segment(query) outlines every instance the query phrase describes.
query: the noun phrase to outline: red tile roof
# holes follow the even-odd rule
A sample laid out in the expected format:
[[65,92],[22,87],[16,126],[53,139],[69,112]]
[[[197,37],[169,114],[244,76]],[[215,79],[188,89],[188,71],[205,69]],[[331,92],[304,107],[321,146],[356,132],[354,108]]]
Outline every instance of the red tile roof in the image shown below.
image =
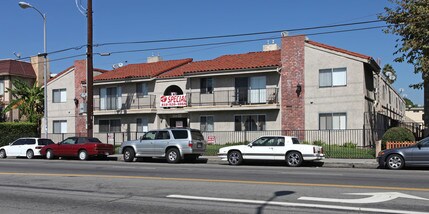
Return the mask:
[[147,77],[148,78],[157,76],[163,73],[181,66],[193,61],[190,57],[186,59],[174,60],[156,62],[152,63],[130,64],[108,72],[99,75],[94,77],[94,81],[108,80],[112,80],[130,78],[143,78]]
[[[63,74],[70,70],[70,69],[75,68],[74,64],[73,66],[71,66],[64,70],[58,73],[53,77],[48,80],[48,83],[55,79],[59,77]],[[97,72],[104,73],[108,72],[108,70],[101,69],[97,68],[93,68],[93,70]]]
[[335,51],[346,54],[360,58],[366,59],[367,60],[371,60],[372,58],[372,57],[365,55],[359,53],[353,52],[343,49],[328,45],[312,41],[308,40],[309,41],[305,41],[309,44],[323,48],[328,49],[334,51]]
[[31,64],[31,63],[14,60],[0,60],[0,75],[12,75],[31,78],[36,78],[36,74]]
[[274,50],[276,51],[253,52],[242,54],[227,55],[221,56],[212,60],[200,61],[190,63],[165,73],[162,74],[158,77],[165,78],[174,77],[178,76],[182,76],[185,74],[201,72],[216,71],[234,70],[249,69],[253,69],[271,67],[281,67],[280,50]]

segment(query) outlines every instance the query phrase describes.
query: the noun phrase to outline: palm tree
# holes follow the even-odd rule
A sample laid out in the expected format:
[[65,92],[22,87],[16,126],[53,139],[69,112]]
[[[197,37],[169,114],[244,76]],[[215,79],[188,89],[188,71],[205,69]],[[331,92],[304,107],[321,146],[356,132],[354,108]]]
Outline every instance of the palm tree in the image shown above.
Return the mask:
[[44,91],[42,87],[37,86],[37,83],[35,82],[32,87],[22,80],[17,79],[13,81],[13,88],[7,88],[7,91],[13,96],[12,100],[6,107],[3,111],[3,113],[9,112],[14,109],[19,109],[19,117],[20,121],[24,115],[26,121],[34,123],[39,123],[41,118],[43,117],[44,105],[43,106],[44,100]]

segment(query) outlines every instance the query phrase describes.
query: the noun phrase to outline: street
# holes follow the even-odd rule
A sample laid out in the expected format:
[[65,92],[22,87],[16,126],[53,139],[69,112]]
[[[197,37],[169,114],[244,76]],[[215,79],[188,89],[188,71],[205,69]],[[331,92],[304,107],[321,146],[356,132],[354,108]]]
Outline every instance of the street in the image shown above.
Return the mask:
[[1,213],[190,213],[324,213],[426,213],[429,209],[429,184],[427,180],[429,173],[426,169],[416,169],[395,171],[376,169],[362,169],[350,168],[344,169],[309,166],[298,168],[290,168],[283,165],[269,166],[258,164],[231,166],[224,164],[186,163],[173,165],[160,161],[125,163],[121,161],[110,161],[94,160],[88,161],[66,160],[51,160],[37,159],[33,160],[9,158],[0,160],[0,207]]

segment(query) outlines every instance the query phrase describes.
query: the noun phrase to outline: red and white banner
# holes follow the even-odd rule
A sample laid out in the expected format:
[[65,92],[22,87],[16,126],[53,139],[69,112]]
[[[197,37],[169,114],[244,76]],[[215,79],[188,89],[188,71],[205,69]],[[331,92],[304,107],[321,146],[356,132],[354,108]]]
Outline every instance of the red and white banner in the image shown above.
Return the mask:
[[187,106],[187,102],[186,95],[178,95],[164,96],[164,95],[160,97],[160,107],[182,107]]

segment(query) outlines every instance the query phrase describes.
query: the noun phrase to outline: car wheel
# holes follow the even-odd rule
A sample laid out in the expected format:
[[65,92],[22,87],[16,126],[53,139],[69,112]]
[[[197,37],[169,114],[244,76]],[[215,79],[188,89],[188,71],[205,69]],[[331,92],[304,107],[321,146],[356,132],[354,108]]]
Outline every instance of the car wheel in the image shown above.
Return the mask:
[[387,167],[390,169],[397,170],[403,168],[405,164],[405,162],[402,156],[397,154],[393,154],[389,156],[388,157],[386,163],[387,163]]
[[0,158],[6,158],[7,156],[5,150],[0,150]]
[[298,167],[302,164],[303,160],[302,156],[299,152],[293,151],[288,153],[287,152],[286,157],[287,165],[291,167]]
[[29,160],[30,159],[34,158],[34,154],[33,150],[29,149],[31,150],[29,150],[26,152],[26,156]]
[[88,159],[88,154],[86,150],[80,150],[78,154],[79,160],[83,160],[81,161],[86,160]]
[[135,154],[134,150],[131,148],[126,148],[123,153],[123,157],[125,162],[132,162],[134,160]]
[[237,151],[232,151],[228,153],[228,163],[231,165],[239,165],[241,164],[243,160],[241,152]]
[[52,150],[50,149],[46,151],[46,158],[49,159],[53,159],[54,158],[54,154]]
[[181,161],[181,157],[179,152],[178,149],[174,148],[167,150],[167,162],[170,163],[177,163]]

